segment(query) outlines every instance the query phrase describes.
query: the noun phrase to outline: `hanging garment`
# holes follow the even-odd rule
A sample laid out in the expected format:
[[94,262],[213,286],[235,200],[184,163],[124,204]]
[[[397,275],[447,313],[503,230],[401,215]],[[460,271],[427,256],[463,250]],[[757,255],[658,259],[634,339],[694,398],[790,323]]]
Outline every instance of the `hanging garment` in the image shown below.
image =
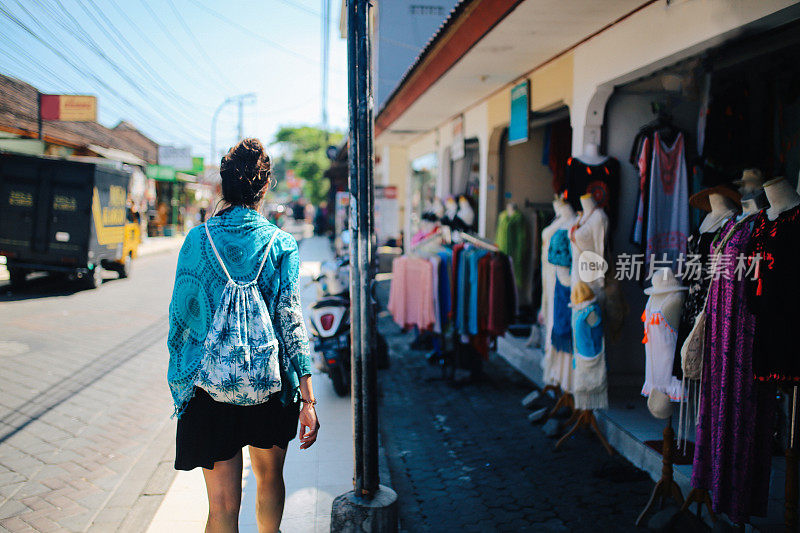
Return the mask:
[[575,353],[573,358],[574,370],[572,392],[576,409],[588,410],[595,409],[603,409],[608,407],[607,377],[603,335],[603,324],[600,304],[595,297],[588,301],[577,305],[572,310],[571,324],[573,332]]
[[786,382],[800,384],[800,359],[793,348],[797,342],[797,328],[800,323],[800,307],[797,299],[800,294],[800,217],[800,205],[779,214],[774,222],[769,219],[765,210],[756,215],[749,257],[761,256],[757,267],[758,279],[750,282],[750,296],[751,308],[756,315],[754,374],[761,381]]
[[619,162],[613,158],[608,158],[604,163],[597,165],[588,165],[576,158],[569,158],[567,162],[566,183],[567,200],[577,212],[582,209],[580,197],[588,193],[592,195],[597,205],[607,213],[611,221],[612,228],[616,226],[617,204],[619,196]]
[[434,307],[433,288],[433,265],[427,260],[411,256],[400,256],[393,261],[393,275],[390,290],[389,302],[387,307],[397,324],[403,328],[415,326],[422,330],[430,330],[434,325],[436,319]]
[[675,348],[677,340],[677,332],[668,322],[662,312],[663,304],[669,300],[672,295],[654,300],[653,295],[649,298],[641,318],[644,324],[644,337],[642,342],[645,346],[645,380],[641,394],[648,398],[653,390],[658,390],[665,393],[672,401],[679,401],[682,397],[682,390],[681,381],[673,375],[673,364],[675,356]]
[[678,379],[682,379],[683,375],[680,351],[705,303],[710,279],[707,275],[707,268],[711,243],[720,232],[723,227],[719,227],[716,231],[704,233],[694,232],[688,239],[686,261],[683,268],[684,272],[684,278],[687,283],[688,289],[686,297],[683,302],[680,322],[677,332],[676,350],[673,366],[673,373]]
[[572,128],[569,118],[551,124],[549,141],[548,159],[544,164],[548,165],[553,175],[552,181],[553,191],[558,192],[563,190],[566,178],[567,164],[570,154],[572,142]]
[[775,409],[774,387],[753,380],[753,343],[756,319],[745,303],[747,281],[738,280],[735,274],[736,256],[747,251],[754,222],[749,220],[737,226],[732,218],[724,225],[721,235],[725,237],[733,228],[733,232],[720,251],[719,276],[711,281],[706,309],[705,350],[701,382],[701,392],[691,486],[710,491],[714,512],[725,513],[735,522],[746,522],[751,515],[765,515],[767,508],[772,447],[771,440]]
[[515,303],[514,296],[516,291],[511,274],[509,259],[505,254],[491,254],[489,265],[487,316],[487,324],[486,329],[488,334],[494,336],[503,336],[515,318]]
[[457,333],[467,334],[467,320],[468,302],[470,287],[467,278],[469,259],[474,250],[465,247],[459,255],[458,270],[456,280],[456,288],[457,300],[455,325]]
[[[677,270],[677,258],[686,252],[686,243],[689,232],[688,179],[683,134],[679,132],[672,146],[667,146],[656,131],[653,137],[653,152],[651,162],[651,169],[646,228],[645,264],[649,264],[652,257],[660,261],[664,258],[671,263],[673,271]],[[669,266],[663,263],[659,266]]]
[[440,311],[440,319],[443,325],[447,323],[452,313],[451,296],[452,284],[451,280],[452,264],[452,250],[445,249],[437,253],[441,260],[439,267],[438,274],[439,279],[438,288]]
[[466,333],[476,335],[480,332],[479,325],[479,316],[484,311],[479,304],[482,299],[486,288],[485,279],[480,274],[479,262],[489,253],[486,250],[478,249],[473,251],[469,257],[467,282],[470,288],[467,312],[467,316]]
[[647,194],[649,191],[649,181],[650,163],[652,159],[652,142],[649,137],[645,136],[641,138],[637,154],[634,163],[637,172],[639,192],[636,204],[635,218],[630,240],[632,244],[641,245],[645,231],[645,214],[647,211]]
[[554,306],[553,323],[551,335],[551,341],[552,345],[555,349],[563,352],[572,353],[573,343],[572,335],[570,302],[570,287],[561,284],[557,276],[555,280],[554,299]]
[[435,333],[441,333],[442,331],[441,310],[439,298],[439,267],[442,259],[437,255],[430,257],[427,259],[431,264],[433,276],[432,277],[432,288],[431,292],[434,318],[434,322],[432,330]]
[[496,243],[499,249],[510,257],[513,263],[516,282],[519,287],[526,287],[530,250],[530,234],[527,220],[521,212],[515,211],[510,214],[505,210],[499,215],[496,239]]

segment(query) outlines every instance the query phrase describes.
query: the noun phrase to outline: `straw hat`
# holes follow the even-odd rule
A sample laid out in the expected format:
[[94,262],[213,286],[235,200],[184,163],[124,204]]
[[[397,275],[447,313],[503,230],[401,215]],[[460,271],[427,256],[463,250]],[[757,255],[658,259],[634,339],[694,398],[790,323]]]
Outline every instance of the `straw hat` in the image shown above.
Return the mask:
[[733,201],[737,206],[741,206],[741,194],[725,185],[720,185],[710,188],[704,189],[696,193],[689,198],[689,205],[707,212],[711,212],[711,207],[709,197],[712,194],[719,194]]
[[747,186],[751,188],[759,188],[763,186],[764,181],[762,172],[756,168],[749,169],[744,169],[741,179],[735,181],[732,183],[738,187],[743,186]]
[[650,412],[656,419],[667,419],[672,415],[673,407],[669,396],[664,392],[658,389],[655,389],[651,391],[647,401],[647,405]]
[[661,294],[684,290],[688,290],[688,288],[683,286],[669,267],[657,269],[651,280],[652,286],[644,290],[644,293],[648,295]]
[[571,302],[574,307],[579,304],[590,300],[596,296],[593,291],[584,281],[577,281],[573,286],[571,294]]

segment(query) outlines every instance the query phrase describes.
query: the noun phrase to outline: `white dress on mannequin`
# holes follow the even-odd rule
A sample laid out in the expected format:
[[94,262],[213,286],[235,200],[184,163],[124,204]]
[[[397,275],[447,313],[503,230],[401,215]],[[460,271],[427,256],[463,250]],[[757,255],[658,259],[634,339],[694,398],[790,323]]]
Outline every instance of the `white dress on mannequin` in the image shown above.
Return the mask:
[[570,391],[572,386],[572,353],[554,349],[551,339],[553,325],[555,281],[558,269],[565,269],[549,262],[548,255],[551,237],[559,230],[568,230],[574,222],[575,214],[567,203],[558,209],[556,220],[542,230],[542,301],[541,305],[545,335],[544,344],[544,357],[542,362],[544,382],[548,385],[558,385],[565,391]]
[[[609,218],[602,209],[597,206],[589,213],[584,212],[572,227],[570,237],[572,245],[572,257],[571,280],[573,285],[580,280],[579,273],[579,258],[581,253],[585,251],[592,251],[605,259],[605,252],[606,238],[609,226]],[[605,302],[604,279],[602,278],[587,283],[593,291],[602,308]]]

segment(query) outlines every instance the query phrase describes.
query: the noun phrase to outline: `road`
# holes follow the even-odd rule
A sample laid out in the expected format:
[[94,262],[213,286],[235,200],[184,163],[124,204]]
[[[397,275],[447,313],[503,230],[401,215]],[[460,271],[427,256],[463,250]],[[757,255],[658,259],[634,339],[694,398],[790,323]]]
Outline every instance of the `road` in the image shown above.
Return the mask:
[[47,277],[34,278],[25,291],[17,295],[0,283],[0,372],[3,378],[0,394],[0,526],[11,531],[109,531],[123,525],[130,531],[150,519],[173,475],[170,454],[174,438],[169,393],[165,385],[167,316],[177,252],[137,258],[132,278],[120,281],[111,272],[98,290],[84,290]]

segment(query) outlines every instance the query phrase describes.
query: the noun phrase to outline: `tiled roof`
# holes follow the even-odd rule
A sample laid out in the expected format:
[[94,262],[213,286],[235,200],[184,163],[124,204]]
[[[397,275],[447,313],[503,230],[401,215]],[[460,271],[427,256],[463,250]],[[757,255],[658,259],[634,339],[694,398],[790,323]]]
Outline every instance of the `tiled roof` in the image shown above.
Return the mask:
[[[158,144],[147,137],[130,124],[123,121],[113,128],[108,128],[96,122],[75,122],[45,121],[43,127],[44,138],[49,142],[82,149],[86,149],[90,144],[127,151],[153,164],[157,163],[158,151]],[[0,74],[0,130],[6,131],[33,138],[38,137],[38,90],[31,85],[11,77]]]

